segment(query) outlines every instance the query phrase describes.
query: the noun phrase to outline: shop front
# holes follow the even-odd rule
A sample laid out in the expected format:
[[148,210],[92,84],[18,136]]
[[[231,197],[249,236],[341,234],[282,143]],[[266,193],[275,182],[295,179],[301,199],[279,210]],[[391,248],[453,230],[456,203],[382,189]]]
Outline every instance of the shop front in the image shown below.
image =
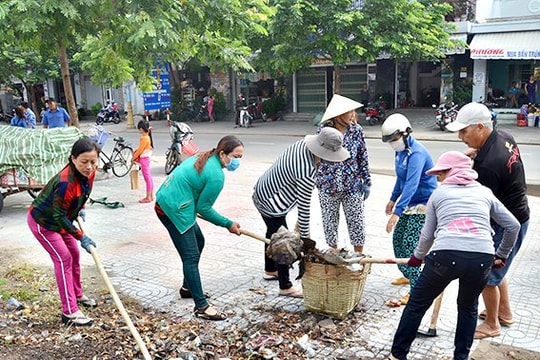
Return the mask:
[[471,57],[474,61],[474,77],[473,100],[478,100],[480,96],[486,99],[488,88],[492,91],[498,100],[500,107],[511,107],[512,104],[507,101],[511,92],[512,82],[519,89],[517,105],[518,108],[526,99],[523,87],[531,75],[535,75],[536,79],[540,79],[540,31],[516,31],[514,32],[504,32],[475,34],[470,45],[470,51]]

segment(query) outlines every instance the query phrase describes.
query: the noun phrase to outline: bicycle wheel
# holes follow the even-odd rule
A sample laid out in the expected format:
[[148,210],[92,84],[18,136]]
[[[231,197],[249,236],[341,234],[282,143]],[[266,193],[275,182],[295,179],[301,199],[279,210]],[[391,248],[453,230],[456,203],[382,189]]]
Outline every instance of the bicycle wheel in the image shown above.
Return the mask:
[[119,149],[115,149],[112,158],[112,171],[114,175],[118,177],[122,177],[128,174],[132,167],[133,151],[132,147],[125,146]]

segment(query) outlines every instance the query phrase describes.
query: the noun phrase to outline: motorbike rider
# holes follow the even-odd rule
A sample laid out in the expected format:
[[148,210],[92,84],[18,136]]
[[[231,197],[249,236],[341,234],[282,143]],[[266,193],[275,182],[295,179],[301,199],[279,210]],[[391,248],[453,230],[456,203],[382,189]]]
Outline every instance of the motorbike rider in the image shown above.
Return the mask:
[[245,105],[245,98],[244,98],[242,93],[239,93],[237,97],[236,104],[236,113],[235,124],[234,128],[237,128],[240,124],[240,112]]

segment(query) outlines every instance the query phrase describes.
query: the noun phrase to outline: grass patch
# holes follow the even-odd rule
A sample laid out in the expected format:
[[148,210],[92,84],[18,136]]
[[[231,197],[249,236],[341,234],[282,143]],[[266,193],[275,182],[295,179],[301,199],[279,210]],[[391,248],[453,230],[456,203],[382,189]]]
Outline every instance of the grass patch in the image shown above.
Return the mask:
[[29,264],[21,263],[15,263],[9,265],[0,275],[0,295],[2,299],[6,300],[12,297],[21,302],[29,303],[27,305],[38,302],[42,306],[48,304],[57,303],[56,294],[56,285],[54,277],[52,273],[46,273],[39,269]]

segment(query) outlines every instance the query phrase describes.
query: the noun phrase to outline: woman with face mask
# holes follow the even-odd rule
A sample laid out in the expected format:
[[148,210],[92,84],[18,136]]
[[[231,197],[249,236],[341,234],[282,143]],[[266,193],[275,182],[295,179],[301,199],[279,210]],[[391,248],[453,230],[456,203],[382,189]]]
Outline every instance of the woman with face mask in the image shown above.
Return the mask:
[[215,148],[195,155],[182,162],[165,180],[157,192],[156,197],[155,211],[159,219],[169,232],[174,245],[182,260],[184,279],[180,292],[181,298],[193,298],[195,305],[194,312],[197,317],[209,320],[225,320],[226,316],[209,305],[202,287],[198,265],[205,242],[204,236],[197,223],[197,215],[218,226],[227,228],[230,233],[240,235],[240,224],[218,213],[212,206],[223,188],[225,178],[223,168],[233,172],[239,167],[244,151],[243,143],[235,136],[229,135],[222,138]]
[[[418,241],[421,230],[425,220],[426,206],[428,199],[437,186],[436,178],[425,173],[433,167],[433,161],[427,149],[411,135],[412,129],[410,122],[404,115],[397,113],[391,115],[386,119],[381,128],[382,134],[382,141],[389,144],[395,152],[395,165],[396,181],[390,199],[385,209],[386,215],[390,216],[386,228],[387,233],[393,232],[393,245],[395,257],[406,258],[412,256]],[[406,265],[397,265],[403,276],[392,281],[392,285],[405,285],[410,284],[410,291],[412,291],[421,271],[418,267],[410,267]],[[408,304],[409,293],[398,300],[391,300],[387,302],[387,306],[396,306]]]

